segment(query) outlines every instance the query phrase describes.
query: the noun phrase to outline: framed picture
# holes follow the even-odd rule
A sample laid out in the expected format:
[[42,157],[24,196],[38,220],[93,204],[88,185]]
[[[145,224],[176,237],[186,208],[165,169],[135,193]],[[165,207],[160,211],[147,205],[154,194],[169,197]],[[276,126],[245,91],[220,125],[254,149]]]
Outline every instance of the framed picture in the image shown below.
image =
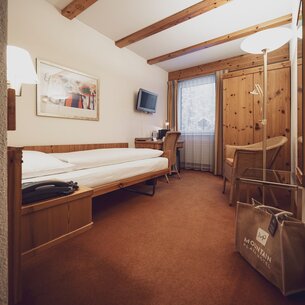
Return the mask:
[[98,78],[51,63],[38,59],[37,60],[37,71],[39,82],[37,86],[37,115],[42,116],[76,119],[89,120],[99,120],[99,102],[98,98],[99,94],[98,89],[99,83]]

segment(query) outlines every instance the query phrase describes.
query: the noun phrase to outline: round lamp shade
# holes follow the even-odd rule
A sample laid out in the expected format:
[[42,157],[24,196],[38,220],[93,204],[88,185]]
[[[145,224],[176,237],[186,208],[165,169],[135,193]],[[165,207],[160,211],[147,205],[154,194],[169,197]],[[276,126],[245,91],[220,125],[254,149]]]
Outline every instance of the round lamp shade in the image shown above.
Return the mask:
[[244,51],[248,53],[255,54],[262,54],[264,50],[271,52],[281,47],[291,39],[292,33],[290,29],[281,27],[277,27],[279,28],[274,28],[265,30],[254,34],[250,36],[243,40],[240,47]]

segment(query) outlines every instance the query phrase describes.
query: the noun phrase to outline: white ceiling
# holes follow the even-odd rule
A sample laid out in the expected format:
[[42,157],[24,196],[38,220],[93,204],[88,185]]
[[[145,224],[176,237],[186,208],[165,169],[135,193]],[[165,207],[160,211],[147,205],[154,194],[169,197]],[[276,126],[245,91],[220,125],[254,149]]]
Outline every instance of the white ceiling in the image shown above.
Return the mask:
[[[227,4],[173,27],[130,45],[127,48],[144,58],[149,59],[214,38],[272,19],[291,13],[296,15],[299,0],[233,0]],[[114,41],[115,41],[198,2],[198,0],[99,0],[76,18]],[[241,39],[183,56],[156,64],[167,71],[173,71],[234,56],[245,54],[240,48]],[[46,0],[60,10],[72,1],[70,0]]]

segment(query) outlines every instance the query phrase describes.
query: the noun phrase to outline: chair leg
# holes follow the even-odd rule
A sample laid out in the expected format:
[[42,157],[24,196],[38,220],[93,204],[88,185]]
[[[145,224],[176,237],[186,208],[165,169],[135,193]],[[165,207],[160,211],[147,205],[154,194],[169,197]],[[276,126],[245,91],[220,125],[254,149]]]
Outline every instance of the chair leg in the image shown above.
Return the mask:
[[179,179],[181,179],[180,173],[179,172],[177,168],[177,165],[176,164],[174,165],[175,171]]
[[168,175],[166,173],[165,176],[167,183],[169,183]]
[[226,178],[224,175],[223,180],[223,189],[222,193],[225,194],[226,186]]
[[235,180],[231,181],[230,190],[229,201],[229,205],[232,206],[233,204],[234,194],[235,196],[234,192],[235,194],[235,181],[233,181]]

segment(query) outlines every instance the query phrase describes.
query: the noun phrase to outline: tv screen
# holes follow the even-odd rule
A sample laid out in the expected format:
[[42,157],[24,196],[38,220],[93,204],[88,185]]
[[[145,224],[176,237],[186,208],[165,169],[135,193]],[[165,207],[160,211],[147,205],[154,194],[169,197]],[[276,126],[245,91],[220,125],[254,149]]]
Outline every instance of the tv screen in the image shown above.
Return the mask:
[[153,93],[143,89],[139,89],[137,100],[137,105],[136,109],[140,111],[152,113],[155,113],[156,111],[157,94]]

